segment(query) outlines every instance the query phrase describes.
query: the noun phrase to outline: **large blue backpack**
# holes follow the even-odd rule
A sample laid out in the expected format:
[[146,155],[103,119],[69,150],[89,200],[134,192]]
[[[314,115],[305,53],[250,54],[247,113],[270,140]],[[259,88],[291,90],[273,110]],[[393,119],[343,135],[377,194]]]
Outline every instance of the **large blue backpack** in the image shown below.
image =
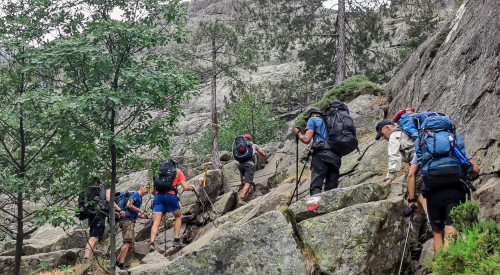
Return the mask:
[[127,208],[127,204],[130,199],[130,197],[133,192],[131,191],[122,191],[115,193],[114,199],[116,204],[120,207],[119,208],[125,211],[125,217],[131,218],[135,220],[136,218],[137,220],[138,213],[132,211]]
[[466,174],[472,170],[472,165],[468,159],[466,163],[462,165],[453,151],[452,143],[453,141],[464,157],[466,154],[465,145],[461,136],[455,133],[455,127],[449,118],[445,116],[435,116],[426,118],[422,125],[422,129],[415,144],[417,159],[417,164],[420,169],[420,172],[423,179],[425,191],[428,191],[448,186],[455,186],[463,184]]
[[251,160],[254,161],[254,154],[252,146],[249,145],[247,139],[240,135],[240,136],[235,137],[235,141],[234,141],[232,150],[233,156],[234,159],[241,163],[243,163]]
[[422,128],[423,124],[427,118],[437,116],[445,116],[444,114],[436,112],[428,111],[430,112],[413,113],[413,108],[408,109],[400,111],[396,114],[394,119],[394,123],[398,123],[407,134],[415,141],[418,139],[419,132]]

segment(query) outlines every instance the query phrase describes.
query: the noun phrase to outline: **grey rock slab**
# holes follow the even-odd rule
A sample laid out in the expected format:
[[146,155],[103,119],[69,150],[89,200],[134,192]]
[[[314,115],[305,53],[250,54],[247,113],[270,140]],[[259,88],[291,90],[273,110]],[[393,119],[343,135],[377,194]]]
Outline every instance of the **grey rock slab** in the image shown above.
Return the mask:
[[[463,136],[468,153],[474,157],[479,157],[491,147],[498,151],[498,143],[494,143],[500,138],[500,127],[496,127],[500,122],[500,75],[498,55],[498,45],[500,41],[500,18],[497,12],[500,8],[500,2],[496,0],[474,1],[466,0],[453,17],[431,36],[409,57],[401,68],[386,86],[386,94],[390,101],[389,116],[393,116],[398,110],[413,107],[420,111],[432,110],[441,111],[451,118],[457,128],[457,132]],[[493,166],[496,161],[498,165],[498,154],[483,159],[480,164],[483,173],[494,173],[500,171],[500,165]]]
[[403,233],[406,223],[402,218],[402,213],[406,208],[403,197],[397,197],[391,199],[355,205],[327,214],[302,221],[297,224],[298,233],[303,243],[311,249],[319,265],[325,270],[332,274],[392,274],[396,272],[402,252]]
[[227,232],[214,239],[200,250],[185,255],[177,259],[167,266],[167,274],[230,274],[234,275],[245,274],[306,274],[305,262],[292,236],[292,229],[282,214],[277,211],[271,211],[245,224],[232,228]]
[[234,191],[225,194],[217,198],[217,200],[214,204],[215,210],[221,215],[222,215],[233,210],[235,206],[236,194],[238,194]]
[[[51,252],[37,254],[35,255],[23,256],[21,260],[21,275],[28,275],[38,268],[38,265],[43,262],[46,263],[53,263],[54,266],[69,265],[74,264],[79,256],[81,249],[71,249],[69,250],[62,250]],[[2,271],[2,274],[13,274],[13,270],[15,258],[14,256],[0,256],[0,271]]]
[[142,263],[147,264],[156,264],[160,262],[168,262],[167,258],[163,256],[163,255],[156,251],[154,251],[152,252],[147,254],[141,261]]
[[486,220],[493,219],[497,222],[500,222],[500,178],[496,177],[490,179],[475,192],[471,193],[480,206],[480,213],[481,218]]
[[340,209],[358,204],[374,201],[383,200],[387,198],[391,190],[391,186],[388,184],[377,182],[373,182],[369,183],[364,183],[350,187],[333,189],[310,197],[307,197],[290,205],[288,209],[289,212],[297,223],[298,222],[317,216],[326,214]]

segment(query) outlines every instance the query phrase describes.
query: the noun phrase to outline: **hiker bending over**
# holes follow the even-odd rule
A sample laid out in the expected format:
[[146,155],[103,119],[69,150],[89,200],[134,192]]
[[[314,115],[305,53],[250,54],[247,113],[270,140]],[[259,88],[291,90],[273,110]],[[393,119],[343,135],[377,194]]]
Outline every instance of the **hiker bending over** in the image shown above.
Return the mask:
[[252,143],[250,135],[246,134],[243,136],[239,136],[235,138],[233,149],[233,158],[239,162],[238,167],[240,174],[241,184],[244,185],[243,190],[241,196],[241,200],[244,200],[250,190],[251,186],[255,186],[254,180],[255,164],[255,151],[264,158],[266,156],[262,148],[257,145]]
[[[402,166],[402,161],[411,164],[412,160],[415,155],[415,143],[411,137],[403,131],[403,130],[398,124],[395,128],[388,120],[383,120],[376,125],[377,134],[375,139],[378,140],[382,138],[389,142],[388,149],[389,160],[388,163],[388,171],[383,182],[392,183],[395,173],[401,170]],[[415,165],[411,165],[407,180],[408,182],[408,188],[410,188],[410,184],[413,184],[416,198],[417,197],[418,201],[423,208],[425,213],[427,213],[427,208],[425,200],[421,193],[422,183],[422,179],[418,173],[418,167]]]
[[180,241],[180,232],[182,221],[179,199],[177,196],[177,187],[179,182],[185,191],[191,191],[195,189],[195,185],[187,185],[185,177],[181,170],[178,169],[178,164],[175,160],[171,160],[162,162],[159,169],[159,178],[154,180],[154,189],[150,192],[154,195],[153,204],[154,212],[153,216],[154,222],[151,231],[151,235],[150,252],[154,251],[155,249],[154,243],[163,214],[172,213],[175,217],[173,246],[182,248],[186,246]]
[[[130,193],[128,192],[120,192],[120,195],[118,197],[125,196],[123,205],[126,211],[119,211],[121,212],[125,212],[124,218],[120,219],[118,225],[122,232],[123,241],[123,245],[117,260],[117,264],[120,269],[125,269],[124,263],[127,253],[132,250],[134,246],[135,236],[135,231],[134,229],[137,218],[148,219],[147,215],[144,211],[140,210],[142,203],[142,196],[148,193],[148,187],[147,183],[143,183],[138,186],[138,191]],[[118,201],[117,196],[115,196],[115,202]],[[119,205],[121,203],[116,203]]]
[[[88,219],[90,237],[87,242],[84,255],[84,261],[92,258],[94,249],[98,241],[101,241],[104,235],[106,218],[108,217],[109,208],[108,203],[110,199],[110,191],[102,187],[99,179],[94,178],[94,182],[98,184],[98,187],[90,187],[88,192],[81,205],[82,211],[80,212],[79,219],[82,220]],[[115,202],[115,209],[121,218],[125,217],[125,212],[121,210]],[[92,207],[93,203],[87,203],[94,200],[99,196],[99,202],[96,207]]]
[[305,119],[307,123],[305,135],[300,134],[300,128],[295,128],[294,133],[302,143],[308,144],[313,141],[312,149],[308,152],[312,153],[310,195],[310,196],[321,193],[324,185],[324,192],[338,187],[339,171],[341,164],[341,157],[328,147],[327,143],[324,138],[329,136],[328,130],[321,116],[321,111],[315,107],[311,107],[308,111]]
[[[426,119],[423,125],[422,144],[418,138],[415,144],[416,152],[411,164],[419,167],[423,181],[422,194],[426,198],[427,212],[428,218],[434,234],[434,251],[438,252],[441,247],[444,251],[448,246],[447,236],[458,231],[452,227],[453,223],[452,219],[449,214],[453,208],[466,201],[466,196],[473,187],[469,180],[479,174],[480,170],[476,162],[466,153],[464,143],[461,136],[454,133],[454,127],[448,117],[441,116]],[[416,202],[415,181],[409,181],[409,203],[410,207],[414,205],[418,209],[418,203]]]

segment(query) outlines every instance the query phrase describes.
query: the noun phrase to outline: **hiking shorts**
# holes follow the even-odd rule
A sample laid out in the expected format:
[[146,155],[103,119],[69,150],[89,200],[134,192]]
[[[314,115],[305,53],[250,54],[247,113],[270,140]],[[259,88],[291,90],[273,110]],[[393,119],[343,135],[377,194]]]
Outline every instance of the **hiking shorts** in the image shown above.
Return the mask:
[[442,231],[445,226],[452,226],[453,224],[452,218],[449,215],[452,209],[457,206],[466,201],[466,191],[461,189],[453,188],[448,189],[444,189],[435,191],[431,191],[426,194],[428,215],[428,219],[433,231]]
[[157,193],[154,198],[153,200],[153,204],[154,212],[170,213],[176,210],[180,209],[180,206],[178,197],[174,194],[166,193],[168,194],[161,194]]
[[90,229],[90,237],[96,237],[100,240],[99,241],[103,238],[105,230],[105,221],[107,216],[103,213],[99,212],[95,214],[91,214],[89,218],[88,222]]
[[127,220],[122,220],[119,222],[119,226],[122,232],[123,239],[123,243],[134,243],[135,237],[135,232],[134,230],[135,224],[133,221]]
[[246,162],[245,163],[241,163],[238,165],[238,169],[243,176],[244,174],[244,182],[254,184],[254,174],[255,168],[253,164]]

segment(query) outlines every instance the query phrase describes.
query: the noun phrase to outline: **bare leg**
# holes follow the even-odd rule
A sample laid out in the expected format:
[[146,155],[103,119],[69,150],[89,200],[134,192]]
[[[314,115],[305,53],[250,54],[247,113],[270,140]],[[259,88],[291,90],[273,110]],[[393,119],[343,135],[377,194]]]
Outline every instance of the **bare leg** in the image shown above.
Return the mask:
[[443,243],[444,235],[443,231],[434,231],[434,252],[437,253],[441,250]]
[[449,245],[448,236],[457,232],[459,232],[456,229],[451,226],[445,226],[444,233],[445,238],[444,239],[443,251],[445,251]]
[[88,241],[85,249],[85,253],[84,257],[87,258],[91,259],[93,255],[93,251],[98,241],[98,237],[90,237]]
[[250,183],[245,183],[245,185],[242,192],[241,197],[243,199],[245,198],[250,189],[251,185]]
[[425,216],[426,214],[427,216],[427,204],[426,200],[421,193],[418,198],[418,201],[423,208]]
[[154,212],[153,217],[154,221],[153,225],[151,229],[151,242],[154,242],[157,234],[158,233],[158,229],[161,222],[163,212]]
[[172,212],[175,218],[174,231],[174,238],[179,238],[181,226],[182,226],[182,217],[181,210],[179,209]]
[[120,263],[124,263],[126,256],[127,255],[129,251],[133,249],[134,245],[133,243],[124,243],[124,245],[122,247],[118,258],[119,262]]

